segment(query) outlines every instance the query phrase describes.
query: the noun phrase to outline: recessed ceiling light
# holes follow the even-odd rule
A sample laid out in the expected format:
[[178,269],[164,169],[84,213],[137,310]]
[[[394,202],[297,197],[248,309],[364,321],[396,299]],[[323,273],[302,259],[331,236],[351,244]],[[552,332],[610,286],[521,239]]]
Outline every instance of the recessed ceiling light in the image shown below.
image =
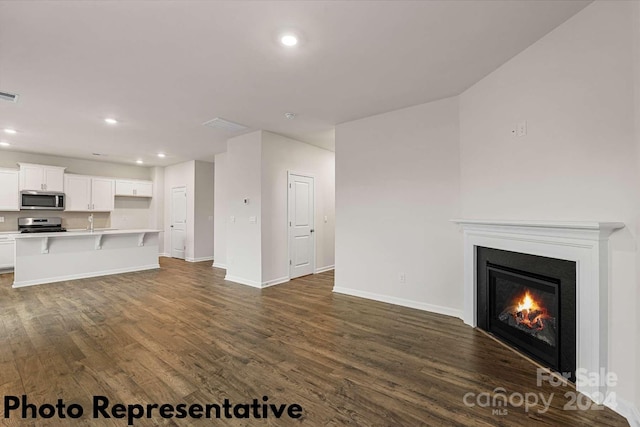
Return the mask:
[[10,143],[6,142],[0,142],[0,146],[7,147],[11,145]]
[[139,164],[143,164],[143,160],[136,160],[136,163]]
[[294,119],[296,116],[296,114],[291,112],[288,112],[284,114],[287,119]]
[[4,131],[5,133],[10,134],[16,134],[17,132],[16,130],[8,128],[5,128]]
[[298,43],[298,37],[293,34],[286,34],[281,36],[280,41],[284,46],[291,47],[296,46]]
[[116,119],[112,118],[105,118],[104,121],[109,124],[116,124],[119,122]]
[[164,158],[167,156],[163,153],[159,153],[156,155],[160,158]]

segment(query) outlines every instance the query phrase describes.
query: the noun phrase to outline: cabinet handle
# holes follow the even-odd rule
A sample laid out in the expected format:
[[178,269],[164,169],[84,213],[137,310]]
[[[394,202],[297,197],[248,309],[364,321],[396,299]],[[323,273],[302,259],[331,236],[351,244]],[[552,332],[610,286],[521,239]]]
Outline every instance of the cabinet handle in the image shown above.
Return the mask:
[[95,210],[95,204],[92,204],[92,210]]
[[90,210],[90,206],[91,205],[87,204],[87,209]]
[[133,191],[135,196],[136,194],[137,196],[137,189],[135,189]]

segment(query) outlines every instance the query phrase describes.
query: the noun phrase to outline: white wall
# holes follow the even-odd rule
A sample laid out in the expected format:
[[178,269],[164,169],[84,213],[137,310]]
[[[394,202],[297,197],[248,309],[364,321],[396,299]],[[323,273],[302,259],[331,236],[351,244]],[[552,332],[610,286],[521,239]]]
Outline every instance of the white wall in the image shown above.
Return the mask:
[[[639,402],[637,386],[639,349],[637,270],[638,164],[638,142],[634,126],[634,80],[638,84],[637,75],[633,71],[633,2],[595,2],[465,92],[460,97],[461,195],[462,217],[468,218],[534,219],[622,221],[628,226],[611,237],[611,273],[609,302],[610,346],[609,367],[621,380],[615,390],[620,398]],[[528,136],[512,137],[510,127],[520,120],[527,120]]]
[[214,223],[213,219],[214,211],[214,164],[209,162],[199,161],[195,161],[195,192],[194,221],[196,233],[194,237],[194,261],[212,260],[214,253]]
[[[240,283],[260,287],[262,282],[261,240],[261,131],[257,131],[229,139],[227,145],[227,203],[228,213],[227,244],[227,279]],[[252,216],[256,219],[254,223],[248,222]],[[248,204],[243,203],[244,198],[250,199]],[[235,222],[230,221],[231,216],[235,218]]]
[[[289,274],[287,211],[288,206],[287,171],[314,175],[315,191],[316,270],[324,270],[332,268],[334,264],[335,184],[334,180],[335,168],[335,156],[333,152],[265,131],[262,135],[262,250],[262,280],[264,284],[286,280]],[[323,221],[326,215],[327,221]]]
[[223,153],[215,155],[214,202],[214,266],[227,269],[227,259],[226,255],[227,249],[227,231],[228,213],[227,202],[228,204],[227,188],[228,182],[227,182],[226,153]]
[[164,175],[164,216],[165,220],[164,227],[164,244],[165,252],[170,255],[171,251],[171,235],[170,231],[171,219],[171,192],[173,188],[185,186],[187,193],[187,217],[186,238],[185,243],[186,247],[185,256],[186,259],[194,259],[194,241],[195,237],[194,228],[194,221],[195,201],[194,197],[195,181],[195,161],[189,161],[166,167]]
[[[458,100],[451,98],[342,124],[336,127],[336,291],[459,316],[462,308],[462,240],[457,228],[448,221],[459,215],[459,163]],[[400,283],[400,273],[405,275],[407,283]]]

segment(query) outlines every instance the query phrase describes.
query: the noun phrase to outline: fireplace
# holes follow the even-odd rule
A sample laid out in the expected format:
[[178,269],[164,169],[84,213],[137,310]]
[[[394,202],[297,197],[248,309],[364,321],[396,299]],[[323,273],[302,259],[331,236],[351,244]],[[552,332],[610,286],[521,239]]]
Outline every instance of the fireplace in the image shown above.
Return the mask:
[[519,351],[526,354],[546,366],[567,376],[570,380],[575,381],[576,363],[576,262],[564,260],[477,246],[477,325]]
[[[492,264],[552,279],[558,277],[554,263],[542,270],[537,270],[539,257],[546,263],[547,258],[568,262],[573,280],[573,286],[565,286],[565,281],[560,276],[559,294],[560,340],[559,359],[560,371],[573,371],[565,367],[566,359],[575,359],[575,370],[579,372],[596,373],[608,366],[608,343],[609,243],[610,235],[625,225],[620,222],[567,221],[540,221],[461,219],[453,221],[461,226],[464,236],[464,303],[461,315],[465,323],[473,327],[487,328],[487,311],[480,312],[487,300],[486,273],[478,274],[479,268],[486,265],[486,260],[479,259],[478,247],[489,248],[514,253],[534,255],[532,259],[520,265],[505,264],[499,260],[489,260]],[[601,382],[577,381],[576,386],[578,391],[600,402],[607,392],[607,385]],[[565,306],[566,299],[565,292],[572,290],[575,294],[570,298],[575,304],[574,310]],[[564,343],[571,331],[576,335],[574,345]],[[572,318],[576,323],[566,327],[566,322]],[[485,280],[485,285],[481,287],[480,280]],[[570,355],[572,347],[575,353]]]

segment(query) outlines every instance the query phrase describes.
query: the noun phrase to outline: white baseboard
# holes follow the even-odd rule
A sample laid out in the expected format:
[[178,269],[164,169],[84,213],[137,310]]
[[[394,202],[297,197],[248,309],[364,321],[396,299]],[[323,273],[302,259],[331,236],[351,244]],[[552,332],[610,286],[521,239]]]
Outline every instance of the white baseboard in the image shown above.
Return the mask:
[[460,318],[462,318],[462,310],[458,310],[450,308],[401,298],[378,294],[364,291],[341,287],[334,286],[333,292],[369,299],[402,306],[421,310],[445,315]]
[[168,253],[159,253],[160,258],[161,257],[165,257],[169,258],[172,256]]
[[273,286],[287,282],[290,280],[288,277],[284,277],[268,281],[262,283],[247,279],[235,276],[231,276],[227,274],[224,280],[233,282],[253,287],[262,289],[268,287]]
[[240,284],[249,286],[257,288],[262,288],[262,286],[260,282],[258,282],[251,280],[235,276],[231,276],[227,273],[224,280],[234,282]]
[[196,262],[209,261],[213,261],[213,256],[209,256],[211,257],[206,257],[190,258],[192,257],[186,258],[187,263],[188,262]]
[[134,272],[160,268],[160,264],[152,264],[150,265],[141,266],[130,268],[116,269],[85,273],[63,276],[59,276],[50,278],[26,281],[14,282],[12,287],[16,288],[51,283],[95,277]]
[[334,270],[335,266],[333,265],[329,265],[331,266],[327,266],[318,268],[315,269],[315,274],[317,274],[332,270]]
[[226,270],[227,268],[226,264],[214,262],[212,266],[212,267],[224,269]]
[[262,288],[264,288],[277,285],[288,282],[290,281],[289,277],[282,277],[280,278],[268,281],[262,283]]
[[615,408],[610,406],[609,407],[616,412],[626,418],[630,425],[630,427],[640,427],[640,410],[632,403],[623,399],[616,397],[615,402],[617,405]]

